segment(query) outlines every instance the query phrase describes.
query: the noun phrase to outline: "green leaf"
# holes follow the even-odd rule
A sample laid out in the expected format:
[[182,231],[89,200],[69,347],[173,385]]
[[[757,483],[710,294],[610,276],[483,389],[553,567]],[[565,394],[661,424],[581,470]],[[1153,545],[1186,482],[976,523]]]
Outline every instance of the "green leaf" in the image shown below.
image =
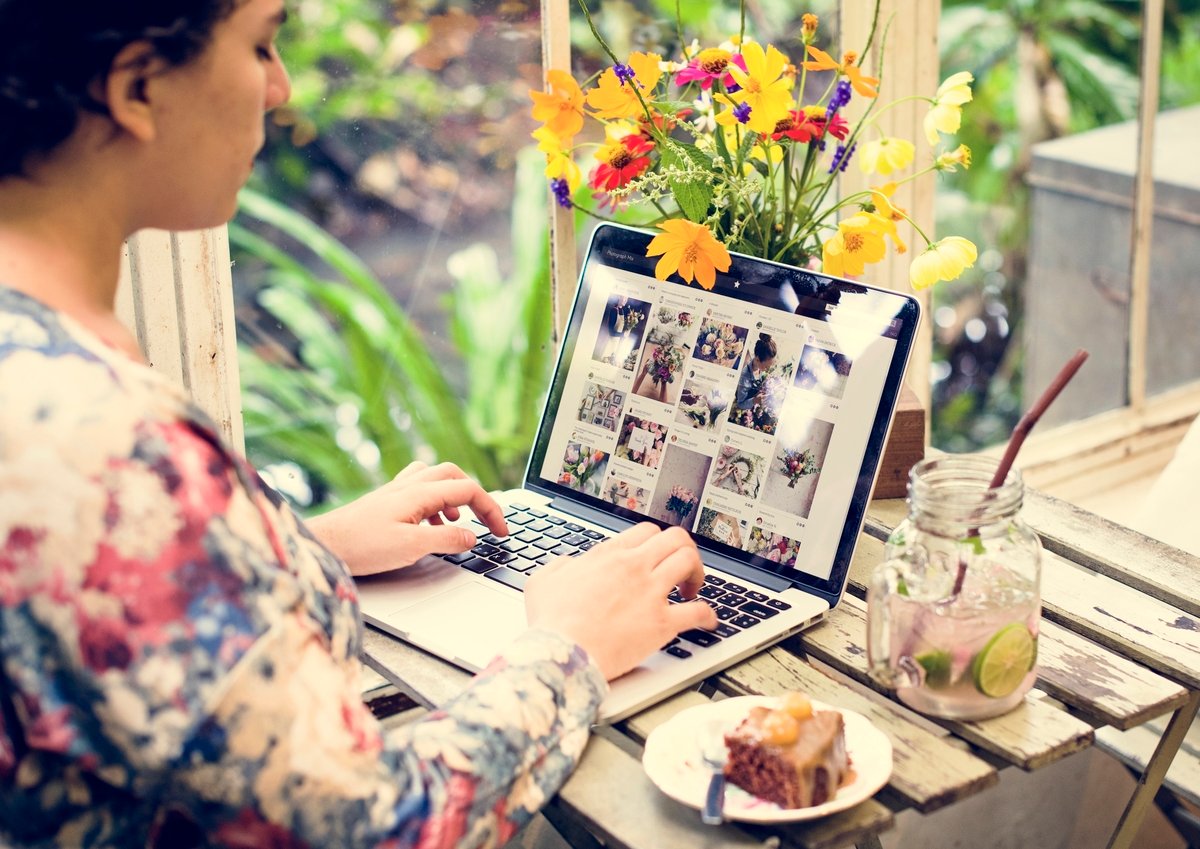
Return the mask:
[[713,193],[705,175],[711,169],[711,158],[700,151],[696,146],[671,140],[664,148],[662,155],[662,162],[665,168],[690,173],[678,174],[668,180],[677,204],[690,221],[702,222],[707,216]]

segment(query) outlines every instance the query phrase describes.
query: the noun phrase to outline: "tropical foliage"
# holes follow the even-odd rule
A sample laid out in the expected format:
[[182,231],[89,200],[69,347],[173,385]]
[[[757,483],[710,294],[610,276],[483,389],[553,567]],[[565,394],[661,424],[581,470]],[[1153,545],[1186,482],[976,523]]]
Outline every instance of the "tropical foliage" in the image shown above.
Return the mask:
[[[295,361],[281,363],[267,352],[243,346],[241,359],[246,440],[251,459],[274,475],[278,486],[303,501],[341,503],[385,481],[414,459],[453,459],[489,488],[515,485],[529,444],[548,375],[551,336],[544,191],[535,174],[540,165],[530,149],[521,166],[512,212],[513,272],[505,278],[492,248],[481,244],[469,245],[450,259],[450,271],[458,282],[447,296],[452,340],[465,367],[465,392],[459,393],[447,378],[449,364],[431,352],[428,341],[360,258],[310,220],[250,190],[242,193],[240,222],[230,226],[233,249],[261,266],[260,304],[299,342]],[[252,230],[242,222],[248,220],[261,225]],[[286,240],[289,251],[276,246]]]

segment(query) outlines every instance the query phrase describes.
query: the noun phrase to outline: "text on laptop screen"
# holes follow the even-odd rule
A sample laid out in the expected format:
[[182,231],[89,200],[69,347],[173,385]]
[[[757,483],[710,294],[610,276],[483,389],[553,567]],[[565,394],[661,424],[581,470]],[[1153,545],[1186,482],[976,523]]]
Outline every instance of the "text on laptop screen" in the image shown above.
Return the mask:
[[853,498],[865,498],[861,472],[883,394],[895,356],[901,321],[916,321],[908,298],[740,256],[711,292],[679,280],[657,281],[653,275],[655,259],[643,255],[648,234],[602,226],[595,235],[550,401],[556,415],[544,422],[530,470],[531,483],[571,494],[619,516],[687,527],[705,547],[784,574],[800,572],[818,579],[830,578]]

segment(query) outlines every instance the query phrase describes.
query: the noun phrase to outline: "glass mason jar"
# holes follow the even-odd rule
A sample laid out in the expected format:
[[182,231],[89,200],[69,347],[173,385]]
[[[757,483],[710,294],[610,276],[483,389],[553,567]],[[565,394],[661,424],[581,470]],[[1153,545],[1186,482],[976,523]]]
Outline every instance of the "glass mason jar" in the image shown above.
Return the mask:
[[876,569],[868,587],[868,659],[872,678],[897,691],[898,698],[917,711],[944,718],[975,719],[998,715],[1017,705],[1036,680],[1037,637],[1041,610],[1040,585],[1041,544],[1019,515],[1025,488],[1019,471],[1011,469],[1001,487],[989,489],[998,461],[978,455],[945,455],[919,462],[909,474],[909,516],[897,526],[886,543],[883,562]]

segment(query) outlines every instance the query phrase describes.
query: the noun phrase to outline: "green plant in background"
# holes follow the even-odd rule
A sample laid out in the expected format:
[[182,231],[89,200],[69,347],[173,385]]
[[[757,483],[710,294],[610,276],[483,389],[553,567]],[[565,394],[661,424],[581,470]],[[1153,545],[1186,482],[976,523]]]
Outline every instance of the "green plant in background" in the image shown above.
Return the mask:
[[[384,482],[414,459],[455,461],[488,488],[514,485],[520,478],[549,369],[551,324],[545,201],[539,156],[532,149],[521,157],[513,202],[513,273],[504,279],[494,253],[484,246],[470,246],[450,260],[457,283],[447,297],[454,341],[466,367],[466,391],[456,391],[447,378],[452,366],[433,354],[418,328],[406,317],[372,271],[346,247],[308,219],[253,191],[242,192],[239,219],[229,227],[233,251],[264,267],[259,302],[299,343],[298,362],[286,365],[249,346],[240,347],[247,453],[260,468],[299,470],[305,486],[279,486],[303,502],[305,492],[315,493],[309,506],[317,510],[343,503]],[[304,263],[245,225],[245,218],[273,230],[311,253]]]

